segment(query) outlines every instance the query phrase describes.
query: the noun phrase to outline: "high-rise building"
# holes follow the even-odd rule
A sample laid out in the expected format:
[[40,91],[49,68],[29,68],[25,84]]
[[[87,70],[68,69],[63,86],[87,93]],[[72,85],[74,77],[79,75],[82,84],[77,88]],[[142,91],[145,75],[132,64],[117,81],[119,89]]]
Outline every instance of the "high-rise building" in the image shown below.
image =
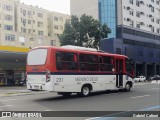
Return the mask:
[[[136,75],[140,75],[142,74],[146,76],[154,75],[156,74],[160,74],[160,18],[160,0],[97,0],[97,4],[92,4],[92,0],[89,0],[89,2],[86,2],[82,0],[78,0],[82,2],[80,2],[74,1],[76,0],[71,0],[71,15],[76,15],[76,10],[80,10],[77,13],[79,17],[81,15],[78,13],[92,15],[96,20],[95,13],[96,13],[98,17],[98,19],[102,24],[106,23],[111,30],[111,34],[109,34],[108,38],[103,39],[100,46],[102,50],[113,53],[123,54],[128,56],[128,57],[134,61],[134,66]],[[88,8],[84,9],[83,5],[90,7],[95,8],[98,6],[98,8],[88,12]],[[77,2],[78,6],[74,6]]]

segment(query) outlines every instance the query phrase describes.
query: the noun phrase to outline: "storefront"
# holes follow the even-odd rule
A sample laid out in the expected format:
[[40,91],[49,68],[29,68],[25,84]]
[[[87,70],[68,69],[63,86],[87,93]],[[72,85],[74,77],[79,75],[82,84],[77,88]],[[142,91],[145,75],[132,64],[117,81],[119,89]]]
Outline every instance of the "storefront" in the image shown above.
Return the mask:
[[30,50],[27,48],[22,48],[12,47],[4,46],[0,46],[0,86],[8,85],[7,86],[19,85],[19,81],[24,80],[25,78],[25,71],[27,52]]

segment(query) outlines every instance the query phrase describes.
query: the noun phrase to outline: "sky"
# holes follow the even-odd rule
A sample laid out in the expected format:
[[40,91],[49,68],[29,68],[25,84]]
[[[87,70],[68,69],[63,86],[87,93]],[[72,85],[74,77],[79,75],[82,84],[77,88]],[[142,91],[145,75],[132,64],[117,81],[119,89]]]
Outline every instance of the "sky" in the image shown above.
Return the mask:
[[58,13],[70,14],[70,0],[20,0],[21,3],[26,3],[24,4],[31,5],[41,7],[44,9],[46,9],[51,11],[60,12]]

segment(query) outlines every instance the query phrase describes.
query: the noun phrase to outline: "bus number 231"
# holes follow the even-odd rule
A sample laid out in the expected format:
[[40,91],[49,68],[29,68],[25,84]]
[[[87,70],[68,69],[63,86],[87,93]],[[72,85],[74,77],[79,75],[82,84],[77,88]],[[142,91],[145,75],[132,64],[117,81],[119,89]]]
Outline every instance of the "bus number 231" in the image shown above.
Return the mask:
[[56,78],[56,82],[63,82],[63,78]]

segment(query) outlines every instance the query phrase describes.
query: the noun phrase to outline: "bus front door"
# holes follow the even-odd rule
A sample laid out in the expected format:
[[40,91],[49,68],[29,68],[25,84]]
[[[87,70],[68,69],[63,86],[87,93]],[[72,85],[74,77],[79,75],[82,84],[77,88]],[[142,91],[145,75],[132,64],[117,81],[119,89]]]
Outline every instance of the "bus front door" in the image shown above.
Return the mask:
[[119,87],[123,87],[123,60],[117,59],[116,62],[116,87],[121,88]]

